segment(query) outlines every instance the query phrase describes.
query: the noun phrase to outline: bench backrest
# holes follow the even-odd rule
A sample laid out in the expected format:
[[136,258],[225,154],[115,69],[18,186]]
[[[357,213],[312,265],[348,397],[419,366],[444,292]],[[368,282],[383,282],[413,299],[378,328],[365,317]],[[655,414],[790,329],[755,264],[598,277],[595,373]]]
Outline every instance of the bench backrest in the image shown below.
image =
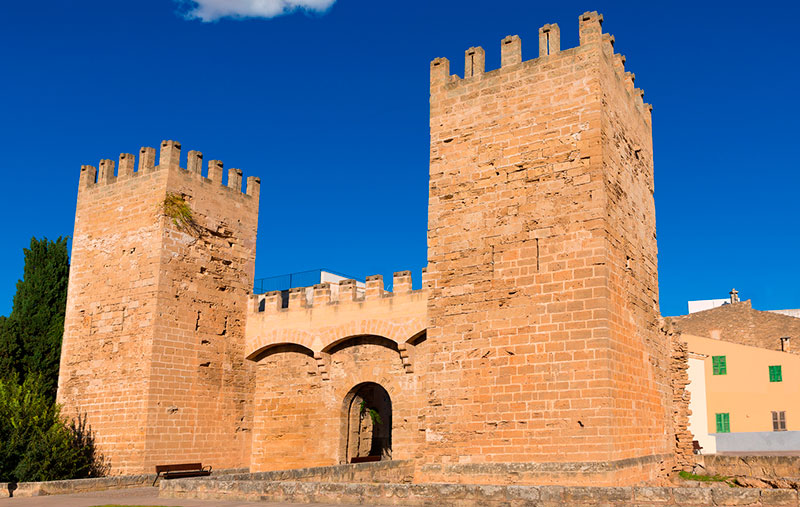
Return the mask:
[[202,470],[202,463],[187,463],[185,464],[181,464],[159,465],[155,467],[156,473],[170,472],[187,471],[191,471]]

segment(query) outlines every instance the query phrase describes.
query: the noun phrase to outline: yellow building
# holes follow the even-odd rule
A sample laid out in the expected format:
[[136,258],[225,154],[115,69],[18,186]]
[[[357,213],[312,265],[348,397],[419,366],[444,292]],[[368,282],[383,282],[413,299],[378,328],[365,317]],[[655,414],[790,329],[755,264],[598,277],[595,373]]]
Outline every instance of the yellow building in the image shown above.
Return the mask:
[[800,450],[800,355],[686,334],[681,337],[687,342],[690,353],[689,375],[691,382],[688,388],[692,394],[692,415],[690,419],[690,428],[704,449],[703,453],[715,452],[775,452]]

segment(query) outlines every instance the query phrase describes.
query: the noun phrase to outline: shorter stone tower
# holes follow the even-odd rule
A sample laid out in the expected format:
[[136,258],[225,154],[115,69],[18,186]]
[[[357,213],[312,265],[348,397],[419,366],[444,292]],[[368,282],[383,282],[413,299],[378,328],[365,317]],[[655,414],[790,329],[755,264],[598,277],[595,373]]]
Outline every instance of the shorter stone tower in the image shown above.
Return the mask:
[[252,368],[244,359],[244,333],[247,299],[252,287],[255,255],[260,179],[248,177],[246,194],[242,194],[242,171],[231,168],[223,185],[223,162],[210,160],[206,177],[202,176],[202,153],[189,151],[186,170],[179,166],[181,148],[178,142],[163,141],[157,166],[154,148],[141,148],[136,172],[133,154],[121,154],[116,176],[114,161],[102,160],[98,169],[83,165],[80,176],[58,394],[65,415],[86,414],[114,474],[151,472],[154,464],[178,461],[205,461],[224,468],[246,465],[249,459]]

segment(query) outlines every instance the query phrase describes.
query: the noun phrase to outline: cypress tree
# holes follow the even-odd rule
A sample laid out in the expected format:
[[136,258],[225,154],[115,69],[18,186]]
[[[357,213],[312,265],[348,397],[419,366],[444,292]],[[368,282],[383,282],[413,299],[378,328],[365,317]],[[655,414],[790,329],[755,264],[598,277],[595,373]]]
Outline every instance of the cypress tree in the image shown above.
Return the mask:
[[18,368],[21,362],[19,347],[15,335],[9,331],[10,327],[7,317],[0,315],[0,380],[9,379],[19,375]]
[[11,314],[0,323],[0,374],[6,378],[15,373],[22,379],[33,375],[40,376],[44,392],[49,399],[54,400],[57,387],[69,272],[69,262],[66,238],[59,237],[56,241],[32,238],[29,249],[24,249],[24,267],[23,278],[18,281]]

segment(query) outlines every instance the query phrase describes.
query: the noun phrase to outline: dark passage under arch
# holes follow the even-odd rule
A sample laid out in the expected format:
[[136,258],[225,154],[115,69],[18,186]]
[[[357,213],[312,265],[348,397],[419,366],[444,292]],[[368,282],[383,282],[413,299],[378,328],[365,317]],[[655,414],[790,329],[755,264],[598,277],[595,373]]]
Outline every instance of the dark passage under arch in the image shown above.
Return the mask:
[[343,427],[344,431],[342,437],[344,463],[351,463],[355,457],[359,462],[365,458],[372,460],[390,460],[392,453],[391,431],[392,427],[392,406],[390,397],[387,391],[377,383],[365,382],[354,387],[345,397],[343,408]]

